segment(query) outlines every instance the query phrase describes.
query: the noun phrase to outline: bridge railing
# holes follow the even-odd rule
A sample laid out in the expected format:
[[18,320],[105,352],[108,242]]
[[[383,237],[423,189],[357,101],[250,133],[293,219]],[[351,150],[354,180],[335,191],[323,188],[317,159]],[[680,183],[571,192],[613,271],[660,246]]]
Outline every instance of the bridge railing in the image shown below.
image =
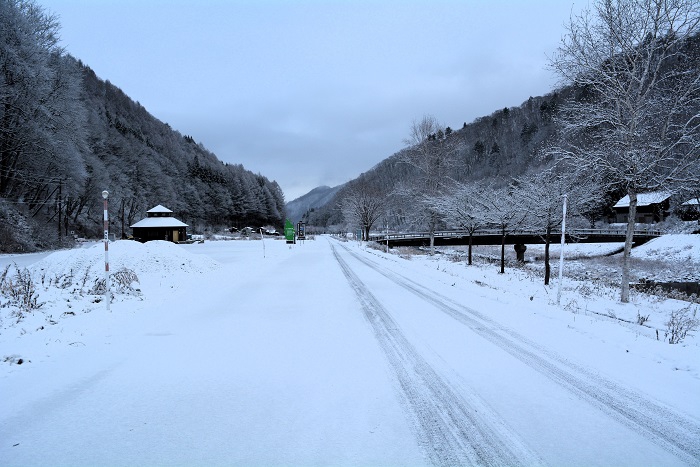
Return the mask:
[[[626,229],[571,229],[566,232],[568,237],[579,237],[583,238],[592,236],[611,237],[618,237],[626,235]],[[421,231],[423,232],[407,232],[386,234],[382,233],[371,234],[369,238],[373,241],[404,240],[423,238],[430,238],[430,232]],[[433,235],[437,238],[463,238],[469,236],[469,232],[465,230],[446,230],[442,231],[436,231]],[[509,236],[545,236],[545,232],[537,230],[523,229],[505,232]],[[635,237],[657,237],[662,235],[661,231],[653,229],[635,229],[634,234]],[[501,230],[497,229],[478,229],[471,235],[476,236],[486,236],[501,235]],[[551,232],[551,237],[561,237],[561,230]]]

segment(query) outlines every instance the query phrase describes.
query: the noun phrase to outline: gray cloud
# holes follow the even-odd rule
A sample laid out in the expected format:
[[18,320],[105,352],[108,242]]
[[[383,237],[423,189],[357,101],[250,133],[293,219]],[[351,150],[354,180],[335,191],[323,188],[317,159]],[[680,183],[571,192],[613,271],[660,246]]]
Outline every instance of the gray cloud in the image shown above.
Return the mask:
[[334,185],[345,182],[401,149],[412,121],[428,113],[454,128],[506,106],[519,105],[530,96],[550,92],[555,80],[545,68],[547,54],[553,53],[563,32],[561,25],[568,17],[572,6],[558,0],[522,2],[504,0],[400,1],[239,1],[205,0],[200,2],[170,1],[122,1],[50,0],[45,7],[61,16],[63,41],[69,52],[91,66],[102,79],[109,79],[161,120],[202,143],[223,161],[237,163],[278,181],[290,200],[321,184]]

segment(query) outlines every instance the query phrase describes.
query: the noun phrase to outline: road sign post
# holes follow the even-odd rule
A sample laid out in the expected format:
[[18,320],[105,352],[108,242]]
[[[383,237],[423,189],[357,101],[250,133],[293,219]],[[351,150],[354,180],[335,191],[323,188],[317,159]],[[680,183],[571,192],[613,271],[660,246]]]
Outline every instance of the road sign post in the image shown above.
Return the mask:
[[298,222],[297,225],[297,239],[301,240],[305,240],[305,222]]
[[285,223],[285,227],[284,229],[286,242],[287,244],[291,244],[295,243],[295,231],[294,226],[291,221],[287,219]]

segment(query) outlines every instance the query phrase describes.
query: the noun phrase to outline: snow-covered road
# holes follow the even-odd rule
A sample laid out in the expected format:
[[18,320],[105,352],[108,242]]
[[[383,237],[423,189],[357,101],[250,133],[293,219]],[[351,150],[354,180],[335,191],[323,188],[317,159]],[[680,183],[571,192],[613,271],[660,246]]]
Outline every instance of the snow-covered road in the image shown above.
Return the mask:
[[[420,442],[433,462],[440,465],[471,464],[503,465],[564,464],[597,465],[665,465],[679,462],[696,463],[700,458],[700,423],[630,388],[599,375],[597,371],[571,361],[488,317],[489,309],[478,310],[463,305],[464,299],[455,300],[435,292],[430,282],[400,274],[342,245],[332,249],[358,296],[380,342],[396,340],[399,350],[382,346],[395,371]],[[368,278],[366,286],[338,253],[342,248],[355,264],[354,268]],[[417,300],[408,306],[407,295]],[[449,378],[457,389],[450,389]]]
[[289,248],[282,242],[267,242],[265,258],[258,242],[225,242],[177,247],[222,261],[220,269],[198,275],[181,275],[176,282],[162,273],[141,277],[144,300],[115,301],[109,316],[99,308],[64,319],[43,331],[1,340],[1,354],[18,353],[32,363],[2,369],[0,376],[0,465],[631,465],[697,465],[700,461],[700,424],[697,398],[698,379],[686,376],[661,382],[647,381],[665,373],[643,356],[617,354],[618,349],[601,338],[556,320],[531,302],[514,309],[508,300],[485,296],[477,285],[445,282],[444,275],[331,239],[322,238]]
[[[415,433],[418,443],[434,465],[531,465],[540,463],[536,455],[528,450],[486,406],[470,394],[453,386],[443,374],[430,365],[417,349],[406,337],[398,323],[342,257],[338,249],[332,245],[333,252],[348,282],[357,295],[366,319],[371,326],[376,339],[380,345],[395,378],[403,404]],[[355,254],[350,254],[371,267],[369,262]]]

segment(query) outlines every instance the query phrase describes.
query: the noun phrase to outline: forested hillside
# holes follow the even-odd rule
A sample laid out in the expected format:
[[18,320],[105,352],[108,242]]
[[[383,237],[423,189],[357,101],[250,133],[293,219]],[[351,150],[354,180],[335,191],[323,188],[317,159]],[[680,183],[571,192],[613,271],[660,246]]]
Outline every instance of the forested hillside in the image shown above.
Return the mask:
[[[325,205],[306,212],[304,218],[311,231],[339,231],[367,224],[367,219],[358,219],[358,206],[353,209],[343,208],[348,200],[357,201],[358,196],[382,200],[376,218],[393,229],[433,229],[437,227],[454,227],[460,224],[429,206],[438,197],[456,193],[467,185],[488,185],[494,188],[509,186],[511,195],[524,178],[535,177],[554,167],[575,177],[581,176],[580,184],[597,187],[598,193],[578,215],[591,224],[606,218],[616,200],[630,193],[664,190],[674,193],[675,204],[700,195],[700,169],[698,165],[700,102],[700,39],[697,12],[691,10],[685,34],[664,35],[656,29],[657,39],[650,41],[652,32],[634,31],[642,39],[630,40],[628,48],[614,46],[600,68],[605,76],[598,83],[590,82],[587,74],[573,72],[571,83],[544,96],[530,97],[518,107],[503,108],[456,129],[446,126],[430,115],[415,121],[412,128],[407,128],[406,146],[347,184]],[[694,8],[693,2],[686,1],[677,9]],[[645,67],[653,72],[644,74]]]
[[101,237],[103,219],[101,191],[109,190],[111,229],[118,236],[129,233],[129,225],[141,219],[150,207],[161,204],[174,211],[174,215],[191,226],[191,231],[202,232],[215,227],[234,225],[241,226],[282,225],[284,218],[284,196],[278,184],[239,165],[225,164],[192,137],[181,134],[156,118],[109,81],[102,81],[88,66],[70,56],[59,44],[59,25],[57,19],[31,0],[0,1],[0,247],[0,252],[29,251],[69,242],[74,236]]
[[407,133],[405,148],[343,187],[329,204],[306,214],[309,230],[360,231],[366,241],[373,229],[421,229],[433,254],[437,229],[460,228],[469,240],[468,261],[471,265],[472,236],[482,228],[495,229],[501,236],[500,272],[504,274],[507,233],[525,229],[537,231],[545,241],[545,285],[550,282],[549,247],[554,232],[569,223],[593,227],[618,198],[624,195],[627,202],[625,243],[621,263],[620,300],[628,303],[630,287],[630,255],[636,230],[639,194],[663,193],[672,208],[700,199],[700,11],[697,0],[595,0],[565,25],[567,32],[549,64],[566,86],[544,97],[530,98],[518,108],[505,108],[454,131],[429,114],[415,121]]
[[306,213],[314,210],[318,207],[324,206],[330,202],[338,191],[342,188],[342,185],[331,188],[327,186],[316,187],[308,193],[286,204],[287,217],[295,224],[303,218]]
[[[542,151],[557,132],[554,117],[564,94],[574,92],[569,89],[544,96],[531,97],[520,106],[501,109],[488,116],[482,117],[455,130],[450,127],[442,127],[434,135],[435,140],[449,141],[449,149],[442,155],[445,167],[449,167],[449,178],[457,183],[488,179],[506,180],[546,166],[550,162],[542,156]],[[320,230],[332,229],[345,223],[340,202],[351,188],[359,184],[371,186],[384,196],[395,195],[408,191],[418,175],[419,169],[407,161],[405,156],[411,149],[407,147],[394,154],[346,185],[326,205],[306,214],[305,221]],[[393,228],[407,227],[412,223],[410,201],[403,204],[397,196],[393,196],[394,200],[386,210]]]

